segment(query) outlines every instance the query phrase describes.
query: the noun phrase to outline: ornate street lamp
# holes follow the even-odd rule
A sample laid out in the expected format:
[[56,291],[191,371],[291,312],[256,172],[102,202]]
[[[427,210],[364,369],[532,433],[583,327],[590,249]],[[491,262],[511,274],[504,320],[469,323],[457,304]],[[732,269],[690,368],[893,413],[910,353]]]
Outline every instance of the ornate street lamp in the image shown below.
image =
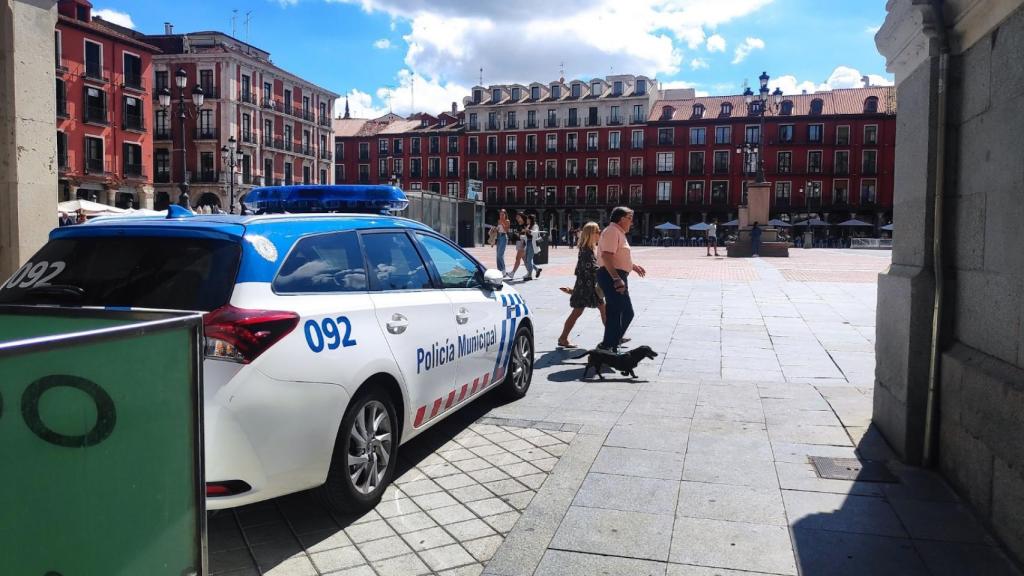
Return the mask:
[[[181,149],[182,182],[180,184],[181,193],[178,200],[179,205],[190,208],[188,192],[189,186],[187,175],[185,124],[186,115],[185,100],[185,89],[187,85],[188,77],[187,73],[183,68],[179,68],[175,75],[175,84],[179,90],[178,104],[179,108],[179,134]],[[196,83],[191,92],[191,98],[196,110],[202,107],[204,100],[204,94],[202,88]],[[172,93],[166,86],[159,93],[158,100],[161,107],[166,109],[170,106]]]
[[768,87],[769,76],[765,71],[759,77],[760,86],[757,95],[748,86],[743,94],[748,107],[756,103],[756,113],[760,119],[760,124],[757,142],[745,142],[736,150],[737,154],[744,153],[748,156],[756,149],[757,154],[756,175],[756,183],[765,183],[763,152],[764,130],[764,117],[770,106],[773,113],[778,112],[783,94],[780,88],[776,87],[775,91],[770,91]]
[[243,154],[237,147],[237,142],[234,136],[228,138],[228,145],[223,146],[221,149],[223,163],[229,170],[228,178],[229,186],[229,213],[233,214],[235,209],[234,190],[235,168],[241,165]]

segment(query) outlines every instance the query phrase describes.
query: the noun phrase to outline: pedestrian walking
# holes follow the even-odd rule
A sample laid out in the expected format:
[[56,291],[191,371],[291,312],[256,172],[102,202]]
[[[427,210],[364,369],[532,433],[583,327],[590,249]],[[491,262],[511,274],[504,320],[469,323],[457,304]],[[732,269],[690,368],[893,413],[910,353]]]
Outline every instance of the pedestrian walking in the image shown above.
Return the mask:
[[628,274],[635,271],[642,279],[646,274],[644,268],[632,262],[631,249],[626,235],[632,226],[633,218],[633,209],[621,206],[612,210],[609,223],[602,232],[598,244],[600,268],[597,273],[597,280],[606,300],[606,321],[603,340],[597,347],[608,351],[617,349],[634,316],[630,295],[628,289]]
[[495,243],[496,249],[496,264],[498,269],[503,275],[506,274],[506,267],[504,257],[507,246],[510,223],[505,209],[500,209],[497,223],[495,227],[496,233]]
[[535,215],[531,214],[527,216],[527,224],[525,230],[526,241],[525,242],[525,265],[527,270],[527,274],[524,280],[529,281],[535,277],[539,278],[542,269],[535,265],[534,260],[536,254],[539,250],[538,242],[540,238],[540,231]]
[[555,226],[550,229],[549,244],[552,249],[557,248],[559,243],[558,230]]
[[714,219],[709,225],[707,231],[707,256],[711,256],[712,246],[714,249],[714,256],[718,256],[717,251],[718,240],[717,233],[717,228],[718,220]]
[[562,333],[558,339],[558,347],[571,348],[576,347],[568,341],[569,334],[586,308],[596,308],[600,311],[602,323],[606,323],[606,310],[603,295],[597,285],[598,260],[595,252],[600,235],[600,228],[596,222],[589,222],[582,227],[578,247],[578,260],[575,271],[576,279],[574,286],[571,290],[562,289],[571,294],[569,303],[572,309],[564,324]]
[[759,251],[761,240],[762,231],[760,227],[759,228],[759,223],[755,221],[753,224],[750,234],[751,238],[752,256],[759,257]]
[[507,275],[509,279],[513,279],[521,263],[525,263],[526,251],[526,220],[522,213],[517,213],[514,217],[511,230],[514,237],[516,253],[515,262],[512,271]]

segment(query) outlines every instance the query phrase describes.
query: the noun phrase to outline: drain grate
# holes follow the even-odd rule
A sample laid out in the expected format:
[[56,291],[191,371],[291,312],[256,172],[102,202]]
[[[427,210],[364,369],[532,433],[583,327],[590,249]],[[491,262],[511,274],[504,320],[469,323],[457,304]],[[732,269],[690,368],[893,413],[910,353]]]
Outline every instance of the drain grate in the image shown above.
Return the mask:
[[889,471],[884,462],[861,460],[854,458],[835,458],[811,456],[809,458],[814,467],[817,474],[820,478],[864,482],[895,483],[899,480]]

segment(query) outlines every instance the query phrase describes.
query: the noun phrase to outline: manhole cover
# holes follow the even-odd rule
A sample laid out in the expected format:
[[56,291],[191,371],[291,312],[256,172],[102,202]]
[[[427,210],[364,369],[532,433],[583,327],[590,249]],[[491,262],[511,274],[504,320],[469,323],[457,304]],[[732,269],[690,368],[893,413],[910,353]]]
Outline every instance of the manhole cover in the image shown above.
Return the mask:
[[889,471],[883,462],[861,460],[854,458],[835,458],[812,456],[808,458],[814,466],[817,475],[821,478],[865,482],[895,483],[899,480]]

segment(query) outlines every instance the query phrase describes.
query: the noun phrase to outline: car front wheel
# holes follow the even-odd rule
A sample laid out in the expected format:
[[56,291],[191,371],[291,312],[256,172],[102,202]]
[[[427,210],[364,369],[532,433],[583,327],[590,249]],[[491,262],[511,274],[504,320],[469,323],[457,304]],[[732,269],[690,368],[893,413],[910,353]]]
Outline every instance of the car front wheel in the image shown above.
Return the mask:
[[373,508],[379,501],[393,475],[397,462],[398,439],[396,413],[390,398],[381,391],[370,391],[356,396],[350,404],[342,421],[336,441],[330,469],[325,484],[319,488],[319,496],[333,509],[342,513],[361,513]]
[[534,364],[533,344],[532,335],[529,329],[524,326],[517,330],[512,347],[508,370],[501,388],[503,396],[512,399],[519,399],[525,396],[531,384]]

